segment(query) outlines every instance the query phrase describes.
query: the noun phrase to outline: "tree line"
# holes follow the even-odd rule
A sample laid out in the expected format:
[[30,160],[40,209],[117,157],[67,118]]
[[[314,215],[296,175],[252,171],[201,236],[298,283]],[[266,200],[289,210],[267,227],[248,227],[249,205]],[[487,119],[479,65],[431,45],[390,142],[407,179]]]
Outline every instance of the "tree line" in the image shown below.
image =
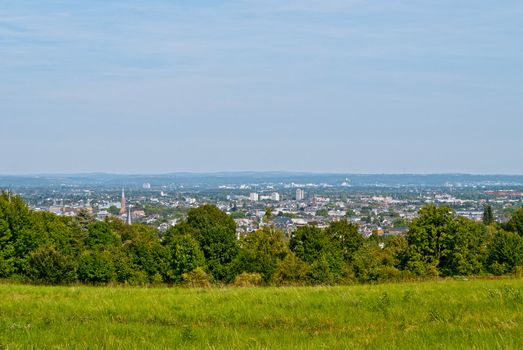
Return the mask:
[[327,227],[305,226],[297,228],[289,238],[270,224],[254,232],[237,237],[235,220],[213,205],[205,205],[190,210],[186,219],[162,234],[153,227],[139,224],[127,225],[115,217],[98,222],[86,211],[80,211],[76,217],[62,217],[48,212],[32,211],[20,197],[1,193],[0,198],[0,278],[40,284],[61,284],[80,283],[97,284],[118,283],[134,285],[161,284],[176,284],[194,286],[209,286],[213,284],[258,285],[305,285],[362,283],[403,280],[436,276],[503,275],[523,270],[523,208],[515,211],[508,223],[502,224],[494,222],[491,208],[486,207],[484,221],[479,223],[458,216],[448,207],[424,206],[410,225],[406,236],[377,237],[363,238],[358,232],[357,224],[346,221],[333,222]]

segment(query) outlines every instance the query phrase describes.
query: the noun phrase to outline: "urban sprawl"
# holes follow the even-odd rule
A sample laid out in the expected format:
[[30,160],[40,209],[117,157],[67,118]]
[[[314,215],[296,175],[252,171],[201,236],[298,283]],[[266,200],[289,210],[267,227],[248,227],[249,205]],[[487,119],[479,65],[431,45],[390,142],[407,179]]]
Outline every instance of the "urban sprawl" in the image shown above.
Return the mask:
[[140,223],[155,226],[161,233],[183,220],[190,209],[209,203],[215,205],[232,217],[237,225],[238,234],[252,232],[265,225],[274,225],[289,235],[298,227],[306,225],[325,227],[332,221],[348,220],[357,224],[362,235],[401,235],[406,233],[408,224],[417,214],[420,208],[427,204],[446,205],[455,210],[457,215],[480,221],[487,203],[493,210],[497,221],[506,221],[513,209],[523,205],[523,187],[519,184],[495,183],[449,183],[429,186],[421,185],[385,185],[381,184],[353,185],[349,178],[343,178],[337,183],[317,183],[279,182],[223,184],[218,183],[190,185],[144,182],[139,184],[120,186],[115,185],[69,184],[35,187],[18,186],[14,191],[22,196],[34,210],[51,212],[58,215],[75,216],[82,210],[86,210],[100,220],[111,216],[118,217],[128,223]]

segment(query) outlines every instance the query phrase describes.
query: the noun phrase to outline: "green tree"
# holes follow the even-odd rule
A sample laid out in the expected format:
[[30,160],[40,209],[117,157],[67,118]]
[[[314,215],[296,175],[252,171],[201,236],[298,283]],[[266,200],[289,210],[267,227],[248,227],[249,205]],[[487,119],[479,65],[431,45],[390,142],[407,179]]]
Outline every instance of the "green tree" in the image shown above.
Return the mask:
[[238,250],[236,235],[236,225],[233,219],[214,205],[205,205],[190,210],[188,214],[186,225],[182,225],[188,229],[189,233],[193,232],[197,241],[198,241],[206,259],[207,268],[215,280],[220,281],[232,281],[234,277],[231,264],[236,257]]
[[267,207],[265,210],[264,218],[266,223],[269,223],[273,216],[273,209],[271,207]]
[[81,231],[86,232],[88,231],[88,227],[92,224],[96,222],[96,221],[93,215],[86,209],[80,209],[75,217],[75,220],[76,226],[77,224]]
[[4,214],[4,211],[2,207],[2,198],[0,198],[0,277],[3,278],[8,277],[15,272],[15,250],[13,242],[13,236],[10,229],[9,224]]
[[284,259],[278,262],[275,272],[273,275],[272,282],[277,285],[301,285],[306,283],[310,272],[310,266],[306,263],[300,259],[291,251]]
[[230,213],[231,218],[236,219],[241,219],[246,218],[246,213],[242,211],[234,211]]
[[85,251],[80,257],[78,263],[78,276],[80,281],[95,284],[107,283],[113,280],[115,276],[115,271],[111,255],[107,252]]
[[485,225],[489,225],[494,223],[494,219],[493,210],[491,205],[485,205],[484,207],[483,218],[483,222]]
[[109,213],[116,216],[117,215],[119,215],[120,209],[119,210],[116,206],[112,205],[113,206],[110,206],[107,210]]
[[438,207],[431,205],[427,205],[421,209],[417,218],[412,221],[407,234],[407,238],[408,246],[402,257],[404,267],[418,275],[433,275],[438,273],[438,269],[442,256],[446,253],[447,243],[453,233],[453,229],[455,214],[450,208],[444,206]]
[[440,257],[439,269],[445,275],[464,275],[477,274],[483,271],[483,247],[486,237],[486,230],[484,226],[467,219],[459,217],[454,220],[454,224],[446,242],[444,254]]
[[239,253],[235,264],[238,273],[245,272],[257,273],[261,274],[264,282],[270,282],[279,262],[285,258],[290,252],[287,244],[284,238],[283,232],[272,227],[264,227],[254,232],[246,234],[242,236],[239,242]]
[[[311,270],[314,275],[310,275],[313,283],[330,283],[341,279],[345,270],[345,265],[342,252],[337,243],[332,241],[325,231],[314,226],[304,226],[298,228],[294,233],[290,241],[290,249],[295,253],[297,257],[311,265]],[[328,273],[326,273],[324,261],[328,267]],[[314,263],[314,270],[312,268]]]
[[174,239],[178,236],[189,235],[193,236],[196,239],[199,233],[197,229],[191,225],[186,221],[181,221],[176,225],[171,227],[164,233],[162,243],[165,245],[169,245],[173,239]]
[[320,284],[334,284],[339,280],[339,276],[335,275],[331,270],[328,259],[327,259],[326,255],[321,255],[318,260],[315,261],[310,264],[310,269],[307,275],[307,281],[313,285]]
[[378,240],[367,240],[355,253],[353,259],[352,268],[356,279],[360,282],[366,283],[371,282],[380,282],[400,279],[401,271],[396,268],[399,262],[396,257],[399,249],[403,246],[401,238],[391,237],[385,242],[385,248],[381,248]]
[[45,245],[30,254],[28,272],[29,277],[35,282],[47,284],[64,284],[75,282],[77,277],[76,274],[76,266],[75,262],[71,256],[67,256],[58,251],[54,245]]
[[4,193],[0,199],[0,231],[0,238],[5,245],[0,246],[0,272],[7,276],[11,274],[27,274],[28,260],[30,252],[36,249],[45,242],[46,237],[34,226],[38,221],[33,212],[31,212],[23,200],[18,196],[14,196]]
[[148,282],[162,282],[167,276],[167,270],[168,260],[166,248],[162,246],[154,229],[144,225],[131,225],[132,229],[129,233],[128,239],[124,242],[123,247],[124,252],[130,257],[134,270],[140,271],[145,275]]
[[512,272],[519,266],[523,266],[523,238],[518,235],[517,233],[500,230],[495,233],[488,247],[487,267],[490,272],[499,275]]
[[437,207],[433,205],[428,205],[421,209],[418,217],[412,221],[407,234],[408,247],[402,256],[402,263],[405,268],[419,275],[435,275],[439,273],[446,275],[467,275],[481,272],[483,268],[482,260],[484,243],[486,238],[486,231],[483,226],[464,218],[458,218],[449,207]]
[[116,245],[120,243],[120,237],[113,232],[110,226],[107,222],[99,222],[101,221],[89,224],[88,229],[88,234],[85,240],[85,244],[88,248],[93,249],[97,249],[102,250],[107,247]]
[[518,233],[519,235],[523,237],[523,206],[513,213],[510,219],[507,224],[507,229],[510,231]]
[[109,250],[111,256],[112,262],[114,269],[114,278],[117,282],[122,283],[133,285],[144,285],[149,283],[149,279],[145,272],[142,271],[140,267],[136,266],[133,262],[133,257],[125,250],[125,244],[128,242],[124,242],[123,245],[124,247],[116,247]]
[[328,217],[328,210],[325,208],[323,208],[316,211],[316,216],[324,217]]
[[351,262],[354,254],[359,248],[363,245],[364,239],[358,231],[358,226],[349,222],[345,220],[333,222],[326,228],[326,234],[330,239],[333,242],[338,246],[342,253],[343,257],[346,262]]
[[50,244],[55,246],[59,251],[69,255],[77,251],[74,231],[73,227],[69,224],[69,218],[64,217],[60,217],[54,214],[47,212],[32,212],[31,217],[31,226],[33,232],[37,232],[40,237],[41,244]]
[[193,271],[198,267],[203,267],[205,264],[205,258],[203,252],[202,252],[198,243],[191,235],[185,234],[187,235],[176,235],[169,243],[166,248],[168,253],[169,261],[169,268],[168,275],[171,280],[177,283],[183,282],[182,276]]

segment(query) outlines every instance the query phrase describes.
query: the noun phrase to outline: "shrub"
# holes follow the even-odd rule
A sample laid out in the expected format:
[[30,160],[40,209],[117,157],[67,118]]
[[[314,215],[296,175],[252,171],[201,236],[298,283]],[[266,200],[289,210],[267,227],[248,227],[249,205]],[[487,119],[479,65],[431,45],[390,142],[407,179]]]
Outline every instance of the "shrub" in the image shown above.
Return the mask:
[[166,247],[167,250],[169,265],[167,273],[170,279],[175,282],[178,283],[182,281],[182,275],[193,271],[199,266],[203,266],[205,263],[205,259],[203,254],[197,241],[189,235],[177,235],[172,238],[170,244]]
[[279,262],[277,266],[276,271],[273,276],[273,283],[277,285],[290,285],[303,284],[306,279],[309,272],[310,268],[306,263],[301,260],[292,253],[289,253],[283,260]]
[[136,270],[132,272],[132,273],[126,281],[129,285],[136,286],[145,286],[149,284],[149,279],[147,273],[141,270]]
[[81,281],[96,284],[109,282],[113,280],[115,274],[113,262],[107,252],[102,253],[94,252],[87,252],[82,256],[80,257],[78,269],[78,276]]
[[65,256],[52,245],[48,245],[42,247],[30,254],[28,269],[28,276],[35,282],[47,284],[54,284],[71,283],[76,281],[76,267],[72,260],[69,257]]
[[266,226],[254,232],[243,235],[239,242],[240,250],[235,263],[235,271],[239,273],[243,272],[260,273],[264,282],[270,282],[278,264],[289,252],[288,244],[285,240],[283,232],[273,227]]
[[398,281],[402,280],[402,275],[401,271],[396,268],[392,266],[388,266],[384,265],[385,266],[378,266],[372,269],[369,273],[369,281],[381,282],[392,281]]
[[497,231],[494,235],[491,243],[488,248],[488,253],[487,262],[489,271],[494,274],[499,275],[512,272],[519,266],[523,266],[523,239],[515,232]]
[[260,286],[262,283],[262,275],[259,273],[250,273],[244,272],[237,276],[236,277],[234,281],[234,286],[241,287]]
[[332,284],[335,282],[335,278],[334,274],[330,271],[328,262],[325,256],[321,256],[318,260],[314,261],[310,266],[310,269],[307,277],[309,282],[312,284]]
[[190,272],[182,274],[182,279],[185,286],[192,288],[207,288],[212,286],[209,276],[201,267],[197,267],[197,268]]

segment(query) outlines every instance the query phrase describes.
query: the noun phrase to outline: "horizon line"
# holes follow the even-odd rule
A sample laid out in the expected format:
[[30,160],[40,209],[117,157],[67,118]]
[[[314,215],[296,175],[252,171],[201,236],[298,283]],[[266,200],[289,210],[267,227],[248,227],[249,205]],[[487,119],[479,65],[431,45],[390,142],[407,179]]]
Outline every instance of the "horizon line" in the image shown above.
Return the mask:
[[349,172],[327,171],[323,172],[319,171],[269,170],[239,170],[221,171],[179,171],[151,173],[129,172],[105,172],[101,171],[89,172],[54,172],[32,173],[26,173],[8,174],[0,173],[0,177],[36,177],[59,176],[92,176],[101,175],[124,176],[158,176],[181,175],[224,175],[267,174],[306,175],[350,175],[355,176],[378,175],[406,176],[411,175],[421,176],[440,175],[446,175],[453,176],[457,175],[480,176],[523,176],[523,174],[511,173],[485,173],[463,172]]

